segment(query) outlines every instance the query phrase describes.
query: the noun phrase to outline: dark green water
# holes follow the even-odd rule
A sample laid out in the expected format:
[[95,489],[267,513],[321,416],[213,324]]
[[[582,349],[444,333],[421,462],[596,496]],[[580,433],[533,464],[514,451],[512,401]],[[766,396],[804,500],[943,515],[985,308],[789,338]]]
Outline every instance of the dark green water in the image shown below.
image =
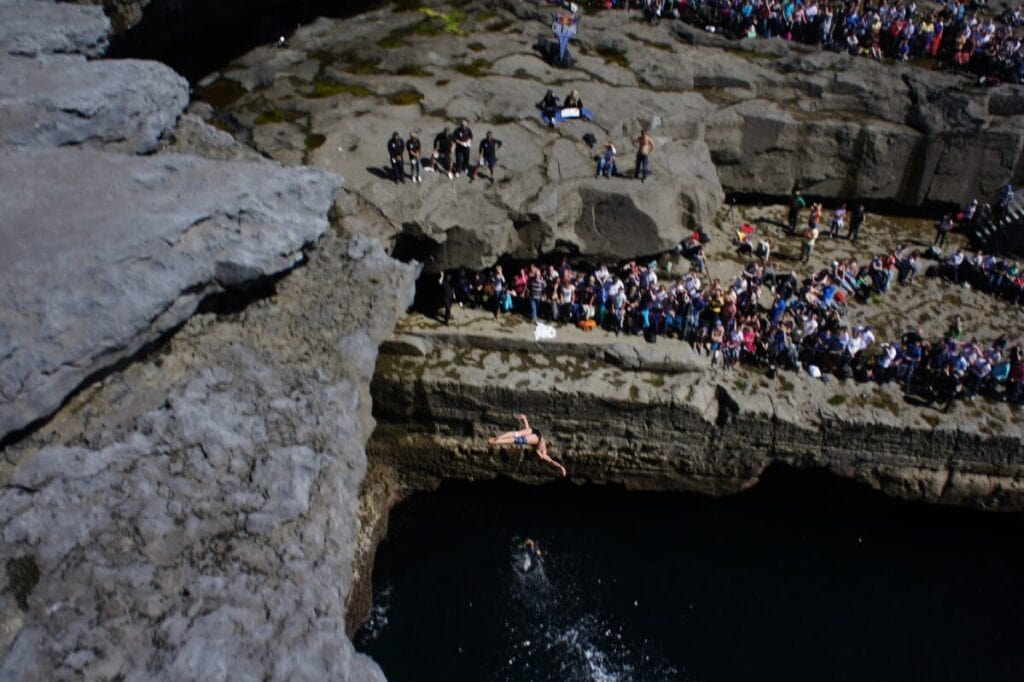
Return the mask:
[[[823,475],[776,472],[754,491],[720,501],[675,494],[643,494],[561,484],[536,489],[505,483],[444,486],[438,493],[417,495],[393,511],[389,535],[378,554],[374,577],[375,615],[357,637],[357,646],[378,661],[391,681],[424,680],[1024,680],[1024,523],[1020,516],[992,515],[893,502],[861,487]],[[536,538],[545,555],[527,571],[522,538]]]

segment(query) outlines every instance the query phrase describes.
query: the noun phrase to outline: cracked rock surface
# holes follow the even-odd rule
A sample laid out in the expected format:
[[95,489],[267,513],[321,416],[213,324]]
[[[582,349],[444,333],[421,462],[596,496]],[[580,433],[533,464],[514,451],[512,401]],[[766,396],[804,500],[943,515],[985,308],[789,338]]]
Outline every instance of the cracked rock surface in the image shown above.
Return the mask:
[[6,247],[0,255],[0,286],[8,303],[0,317],[0,433],[7,434],[51,413],[85,378],[131,354],[184,321],[207,295],[287,270],[299,261],[304,246],[317,240],[328,229],[327,213],[341,180],[337,176],[311,169],[284,169],[271,164],[209,161],[190,156],[164,154],[153,157],[132,157],[86,150],[0,151],[0,216]]
[[[357,528],[357,496],[366,466],[364,445],[373,427],[368,388],[379,344],[411,301],[417,268],[391,260],[374,240],[330,227],[328,213],[342,179],[323,170],[287,168],[262,158],[194,117],[181,120],[170,150],[142,157],[113,151],[149,151],[182,111],[181,97],[156,97],[135,79],[149,75],[183,84],[167,68],[140,62],[90,62],[77,55],[0,57],[18,66],[9,73],[66,84],[80,76],[112,116],[62,111],[72,93],[57,93],[49,130],[68,131],[59,118],[67,113],[93,126],[124,113],[123,123],[65,137],[26,127],[22,105],[0,107],[0,129],[35,132],[25,144],[0,146],[1,291],[8,304],[0,315],[0,438],[32,424],[0,450],[0,679],[251,680],[382,680],[378,666],[356,652],[346,635],[346,599],[350,593]],[[0,2],[0,11],[25,4],[24,17],[46,18],[33,35],[76,36],[71,47],[91,56],[91,45],[106,45],[107,22],[82,22],[98,12],[64,4]],[[248,305],[215,307],[218,313],[195,314],[202,297],[229,290]],[[53,39],[37,50],[4,48],[20,55],[73,49]],[[160,346],[141,356],[135,351],[159,339]]]
[[[537,39],[550,37],[549,14],[525,3],[495,0],[456,7],[430,2],[440,12],[465,15],[453,36],[422,13],[382,10],[343,20],[322,19],[291,34],[286,48],[259,47],[203,81],[196,94],[214,106],[203,115],[229,127],[259,150],[284,163],[307,163],[339,172],[347,180],[338,208],[356,216],[359,230],[392,242],[407,237],[430,251],[429,267],[479,267],[506,253],[521,259],[557,249],[600,257],[648,255],[712,219],[726,192],[787,196],[795,187],[807,194],[918,205],[933,202],[963,203],[976,196],[989,196],[1024,167],[1024,118],[1015,102],[1024,98],[1021,86],[975,87],[968,78],[910,65],[894,65],[773,41],[729,41],[669,20],[650,27],[637,13],[609,12],[583,16],[573,69],[551,69],[534,48]],[[439,130],[467,118],[478,142],[489,129],[502,141],[496,184],[424,174],[423,185],[394,186],[387,178],[386,139],[419,127],[426,148]],[[633,174],[632,139],[646,126],[657,143],[649,181],[594,179],[597,152],[582,141],[586,133],[617,144],[621,172]],[[562,98],[575,87],[595,116],[595,123],[567,122],[552,130],[542,125],[534,105],[550,87]]]
[[331,232],[311,257],[311,263],[282,282],[276,295],[227,318],[204,314],[190,321],[157,358],[133,365],[81,396],[29,441],[7,455],[20,460],[0,494],[0,563],[31,562],[40,574],[22,609],[15,602],[10,571],[1,597],[0,649],[10,647],[0,664],[0,678],[45,680],[83,676],[88,679],[383,680],[377,665],[355,652],[345,633],[345,600],[350,590],[358,488],[366,466],[363,446],[373,426],[367,389],[380,342],[410,301],[416,269],[388,258],[376,243]]

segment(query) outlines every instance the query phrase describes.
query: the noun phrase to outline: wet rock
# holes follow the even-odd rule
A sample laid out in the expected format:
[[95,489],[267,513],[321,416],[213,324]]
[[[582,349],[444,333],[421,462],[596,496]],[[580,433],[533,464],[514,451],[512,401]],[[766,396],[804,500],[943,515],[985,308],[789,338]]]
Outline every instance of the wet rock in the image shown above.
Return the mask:
[[[328,228],[326,214],[341,182],[339,177],[310,169],[285,169],[269,164],[207,161],[187,156],[132,157],[89,151],[48,150],[0,152],[0,183],[6,188],[0,199],[4,238],[2,287],[10,304],[4,309],[0,340],[0,435],[19,429],[51,413],[86,378],[128,356],[188,318],[204,296],[287,270],[301,260],[303,247],[316,241]],[[60,278],[52,277],[53,267],[59,268]]]

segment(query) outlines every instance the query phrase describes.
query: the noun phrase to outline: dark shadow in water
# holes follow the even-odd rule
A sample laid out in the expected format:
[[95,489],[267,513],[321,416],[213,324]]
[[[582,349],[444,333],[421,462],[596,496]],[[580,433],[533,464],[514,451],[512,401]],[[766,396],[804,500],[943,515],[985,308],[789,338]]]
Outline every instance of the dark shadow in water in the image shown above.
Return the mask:
[[[1019,637],[1024,630],[1024,540],[1021,516],[992,514],[896,502],[863,487],[825,474],[772,469],[754,491],[720,500],[677,494],[630,493],[613,487],[521,486],[506,482],[444,485],[438,493],[417,495],[393,511],[388,539],[381,545],[375,569],[375,614],[357,636],[357,647],[377,659],[391,682],[427,679],[472,680],[878,680],[949,679],[1018,680],[1024,663]],[[522,539],[534,538],[543,550],[542,564],[523,572]]]

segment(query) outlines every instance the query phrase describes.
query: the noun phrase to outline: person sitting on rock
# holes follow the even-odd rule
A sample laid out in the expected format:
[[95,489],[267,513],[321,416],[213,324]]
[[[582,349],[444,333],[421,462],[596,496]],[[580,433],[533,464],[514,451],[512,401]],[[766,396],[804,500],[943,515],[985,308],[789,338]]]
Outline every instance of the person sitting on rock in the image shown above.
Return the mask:
[[531,428],[526,415],[521,413],[515,416],[522,422],[522,429],[501,434],[488,440],[489,445],[521,445],[530,446],[541,460],[557,468],[564,478],[567,473],[565,467],[550,457],[547,451],[547,442],[539,431]]
[[563,108],[574,108],[582,110],[583,106],[578,90],[574,89],[566,97],[563,102]]
[[542,118],[547,125],[553,127],[555,123],[555,117],[557,116],[559,109],[558,101],[552,90],[549,89],[541,101],[537,103],[537,107],[541,112]]
[[603,175],[608,178],[618,174],[616,159],[616,149],[612,141],[607,141],[602,147],[602,152],[598,160],[597,172],[595,177],[599,177]]
[[393,179],[396,184],[400,182],[404,183],[404,158],[405,145],[397,131],[395,131],[389,140],[387,146]]

